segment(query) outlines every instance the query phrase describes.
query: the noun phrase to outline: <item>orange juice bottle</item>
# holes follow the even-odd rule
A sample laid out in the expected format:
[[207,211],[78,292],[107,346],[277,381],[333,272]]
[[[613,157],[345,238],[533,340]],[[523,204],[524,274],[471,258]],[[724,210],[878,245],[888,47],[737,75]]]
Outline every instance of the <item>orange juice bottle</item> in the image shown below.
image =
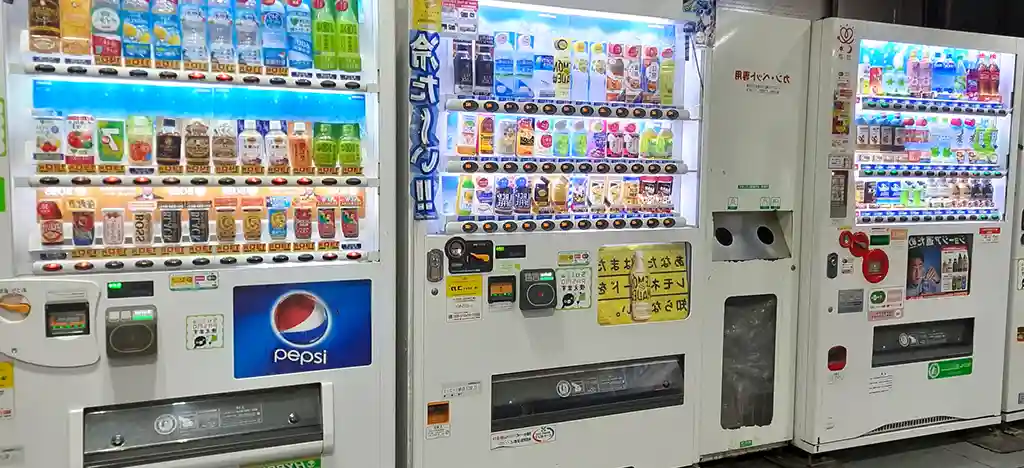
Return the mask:
[[289,154],[292,166],[295,168],[307,168],[313,166],[311,135],[308,130],[306,122],[299,121],[289,123],[290,131],[288,136],[289,142]]
[[62,39],[61,44],[61,50],[66,55],[90,55],[91,17],[91,0],[60,0],[60,22]]

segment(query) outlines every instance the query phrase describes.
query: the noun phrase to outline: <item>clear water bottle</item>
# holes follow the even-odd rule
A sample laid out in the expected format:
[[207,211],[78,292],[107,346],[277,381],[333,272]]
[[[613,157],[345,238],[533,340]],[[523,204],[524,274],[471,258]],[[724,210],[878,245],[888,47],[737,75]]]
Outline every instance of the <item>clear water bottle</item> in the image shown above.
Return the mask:
[[258,67],[262,65],[262,59],[260,35],[260,18],[257,12],[258,2],[254,0],[237,0],[234,23],[237,47],[238,60],[239,66],[253,66]]
[[182,54],[185,62],[206,62],[210,59],[207,45],[206,0],[181,0],[179,12],[181,20],[183,40],[182,45]]
[[208,29],[211,56],[214,63],[219,64],[233,64],[235,60],[233,21],[231,13],[232,0],[209,0]]

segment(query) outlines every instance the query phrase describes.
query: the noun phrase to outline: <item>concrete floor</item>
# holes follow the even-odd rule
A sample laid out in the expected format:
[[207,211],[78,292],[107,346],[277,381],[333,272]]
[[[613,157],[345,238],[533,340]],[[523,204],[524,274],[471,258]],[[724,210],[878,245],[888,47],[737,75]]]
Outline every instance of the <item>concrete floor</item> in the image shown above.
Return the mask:
[[[814,465],[814,468],[1024,468],[1024,451],[1006,454],[999,454],[966,442],[963,434],[950,434],[855,449],[829,454],[835,462],[821,465]],[[714,463],[702,464],[700,468],[779,468],[779,465],[770,462],[762,455],[753,455],[737,460],[727,460]]]

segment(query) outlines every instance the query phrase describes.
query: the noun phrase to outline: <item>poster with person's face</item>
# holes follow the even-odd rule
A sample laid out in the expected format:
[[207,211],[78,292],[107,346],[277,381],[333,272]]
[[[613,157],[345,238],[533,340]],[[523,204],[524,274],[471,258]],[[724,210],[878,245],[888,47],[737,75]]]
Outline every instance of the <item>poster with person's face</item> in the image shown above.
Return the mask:
[[958,295],[968,295],[970,291],[970,277],[972,242],[972,234],[938,234],[910,236],[908,242],[909,249],[906,284],[906,299],[912,299]]

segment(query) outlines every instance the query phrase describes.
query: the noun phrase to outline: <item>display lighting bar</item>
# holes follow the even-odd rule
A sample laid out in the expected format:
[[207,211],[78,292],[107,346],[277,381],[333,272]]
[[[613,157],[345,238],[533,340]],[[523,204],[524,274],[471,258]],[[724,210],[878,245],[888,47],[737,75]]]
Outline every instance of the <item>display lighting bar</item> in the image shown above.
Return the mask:
[[522,3],[499,0],[479,0],[479,6],[507,9],[531,11],[539,13],[544,13],[554,15],[568,15],[636,22],[653,24],[654,25],[672,25],[677,23],[677,21],[663,18],[614,13],[586,10],[580,10],[551,6]]

